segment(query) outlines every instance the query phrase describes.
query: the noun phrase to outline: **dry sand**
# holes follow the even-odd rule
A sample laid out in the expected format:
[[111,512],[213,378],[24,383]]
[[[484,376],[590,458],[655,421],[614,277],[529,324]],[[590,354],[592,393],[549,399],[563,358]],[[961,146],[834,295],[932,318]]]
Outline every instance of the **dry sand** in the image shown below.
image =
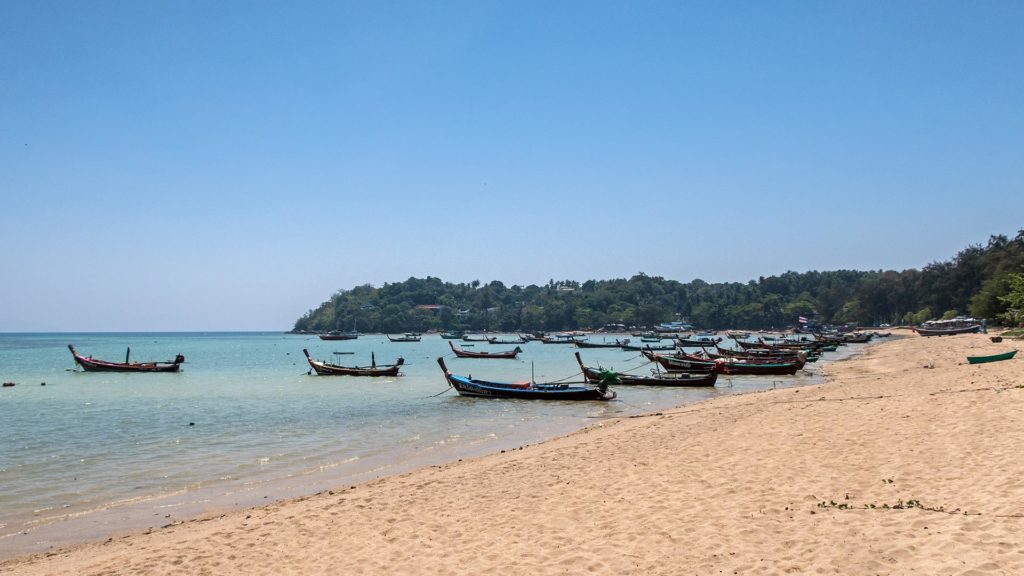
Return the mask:
[[870,346],[863,356],[828,366],[826,384],[722,398],[646,417],[603,421],[582,432],[523,449],[412,472],[272,506],[177,524],[154,531],[1,563],[0,574],[782,574],[1024,574],[1024,364],[1021,359],[974,366],[966,364],[965,355],[1004,352],[1020,342],[992,343],[982,334],[939,338],[912,337]]

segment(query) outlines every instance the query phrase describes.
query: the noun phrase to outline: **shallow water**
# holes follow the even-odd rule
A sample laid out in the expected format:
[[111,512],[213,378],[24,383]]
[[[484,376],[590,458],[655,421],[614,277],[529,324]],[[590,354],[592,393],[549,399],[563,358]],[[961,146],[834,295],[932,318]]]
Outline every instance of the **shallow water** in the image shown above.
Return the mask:
[[[435,359],[444,355],[452,372],[497,380],[579,380],[573,346],[526,343],[518,360],[452,359],[447,340],[425,335],[420,343],[390,343],[383,335],[363,336],[353,341],[322,341],[315,337],[274,333],[129,333],[125,334],[0,334],[0,380],[18,384],[0,391],[0,525],[0,558],[165,524],[197,515],[271,502],[412,469],[536,442],[581,428],[598,418],[625,416],[696,402],[719,395],[819,382],[820,361],[794,377],[721,377],[715,389],[618,387],[619,398],[611,402],[540,402],[462,398],[449,391]],[[178,374],[83,373],[74,369],[69,342],[83,354],[120,362],[130,345],[132,360],[166,360],[181,352],[187,361]],[[317,377],[309,374],[302,348],[317,358],[345,365],[369,365],[371,350],[382,365],[404,355],[403,375],[396,378]],[[616,349],[582,349],[585,363],[641,373],[650,369],[641,356]],[[473,342],[474,349],[496,351],[512,347]],[[823,359],[838,359],[861,347],[847,346]]]

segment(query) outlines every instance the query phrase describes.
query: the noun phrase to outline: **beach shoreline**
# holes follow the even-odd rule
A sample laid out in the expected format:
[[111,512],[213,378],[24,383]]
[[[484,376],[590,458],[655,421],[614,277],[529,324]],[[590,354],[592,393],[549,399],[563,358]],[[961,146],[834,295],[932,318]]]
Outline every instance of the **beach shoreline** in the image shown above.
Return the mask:
[[1013,442],[994,443],[986,439],[1024,437],[1024,392],[1016,360],[977,366],[966,365],[965,354],[1013,346],[992,344],[980,334],[930,339],[911,337],[868,346],[862,355],[826,366],[824,384],[732,395],[636,417],[603,420],[574,433],[537,444],[417,470],[257,508],[207,516],[140,533],[0,562],[0,573],[31,574],[122,572],[141,573],[201,572],[218,573],[555,573],[589,571],[601,573],[907,573],[1015,573],[1024,568],[1021,533],[1024,510],[1024,468],[1013,456]]
[[[415,366],[395,385],[380,387],[377,382],[312,378],[282,379],[281,371],[251,370],[240,375],[220,365],[220,373],[230,372],[230,380],[246,381],[247,374],[274,384],[226,391],[215,366],[176,375],[173,388],[142,378],[128,386],[124,378],[96,388],[97,378],[74,373],[62,379],[51,379],[46,389],[20,389],[9,398],[24,417],[9,422],[14,465],[5,471],[0,519],[0,560],[146,530],[192,518],[250,508],[386,476],[544,441],[585,427],[595,417],[605,418],[665,410],[713,396],[735,394],[768,386],[798,386],[820,381],[821,361],[793,377],[775,378],[723,376],[715,388],[622,387],[617,402],[550,403],[487,401],[460,397],[448,388],[446,398],[437,397],[437,371]],[[114,423],[115,435],[102,426],[92,426],[92,433],[115,440],[119,437],[149,438],[134,445],[109,443],[85,450],[58,439],[68,432],[80,433],[77,420],[33,422],[40,412],[31,409],[33,400],[48,401],[53,397],[70,414],[79,415],[82,406],[117,407],[121,414],[131,415],[134,423]],[[228,412],[180,406],[199,390],[215,384],[225,398],[244,402],[248,409]],[[309,404],[343,407],[326,419],[310,414],[268,414],[264,407],[280,402]],[[565,373],[564,348],[533,349],[542,371]],[[630,371],[639,369],[628,355],[597,352],[584,355],[590,361]],[[21,471],[25,462],[58,461],[45,479]],[[174,345],[195,357],[211,353],[185,338]],[[346,422],[370,431],[386,422],[390,434],[370,438]],[[186,454],[201,466],[194,473],[178,471]],[[105,470],[134,481],[95,482]],[[830,362],[862,347],[857,344],[826,355]],[[228,449],[196,450],[198,446],[231,446],[238,442],[244,450],[235,453]],[[391,414],[360,411],[371,403],[390,407]],[[467,362],[459,370],[508,368]],[[156,412],[151,408],[169,401],[178,402],[178,409]],[[244,434],[218,433],[210,425],[219,422],[221,428],[248,431]],[[249,433],[253,422],[267,422],[266,433]],[[283,432],[286,438],[312,438],[301,445],[279,441]],[[171,424],[154,430],[139,425],[154,421]],[[272,354],[279,343],[273,338],[266,351]],[[432,400],[409,402],[410,397],[422,395]],[[196,419],[195,428],[174,425]],[[253,340],[245,339],[245,351],[252,349]],[[136,445],[151,448],[142,455]],[[82,378],[94,385],[81,387]],[[246,467],[233,470],[223,464]]]

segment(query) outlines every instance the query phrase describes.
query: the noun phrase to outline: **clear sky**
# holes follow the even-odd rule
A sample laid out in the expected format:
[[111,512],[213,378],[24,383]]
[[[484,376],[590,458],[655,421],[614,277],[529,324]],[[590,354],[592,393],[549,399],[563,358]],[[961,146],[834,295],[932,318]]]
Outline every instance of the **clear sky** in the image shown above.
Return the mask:
[[431,275],[453,282],[502,280],[506,285],[627,277],[639,272],[680,280],[741,281],[791,270],[919,268],[997,233],[1012,235],[1024,225],[1024,2],[500,1],[430,2],[4,1],[0,3],[0,331],[289,329],[296,318],[340,289]]

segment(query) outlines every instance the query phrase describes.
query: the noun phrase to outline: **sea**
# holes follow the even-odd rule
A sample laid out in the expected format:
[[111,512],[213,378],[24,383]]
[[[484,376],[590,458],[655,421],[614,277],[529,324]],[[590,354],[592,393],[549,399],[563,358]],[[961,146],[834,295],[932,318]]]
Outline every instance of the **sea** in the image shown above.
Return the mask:
[[[821,364],[848,356],[860,346],[845,346],[795,376],[720,377],[715,388],[701,389],[618,386],[618,399],[608,402],[536,401],[462,398],[449,388],[436,361],[444,356],[451,372],[492,380],[581,381],[573,345],[526,343],[518,359],[454,359],[447,339],[425,334],[420,342],[391,343],[384,335],[364,335],[349,341],[322,341],[316,336],[269,332],[219,333],[58,333],[0,334],[0,380],[16,384],[0,389],[0,559],[76,544],[347,486],[388,475],[540,442],[608,419],[655,412],[724,395],[821,382]],[[132,361],[170,360],[180,353],[187,359],[180,373],[87,373],[76,368],[68,344],[86,356],[122,362],[129,347]],[[390,378],[311,375],[303,348],[315,358],[342,365],[385,364],[405,358],[401,376]],[[579,350],[586,364],[637,374],[649,373],[651,365],[637,353],[604,348]],[[454,341],[459,347],[494,352],[514,346]],[[613,341],[623,335],[591,335],[590,341]]]

